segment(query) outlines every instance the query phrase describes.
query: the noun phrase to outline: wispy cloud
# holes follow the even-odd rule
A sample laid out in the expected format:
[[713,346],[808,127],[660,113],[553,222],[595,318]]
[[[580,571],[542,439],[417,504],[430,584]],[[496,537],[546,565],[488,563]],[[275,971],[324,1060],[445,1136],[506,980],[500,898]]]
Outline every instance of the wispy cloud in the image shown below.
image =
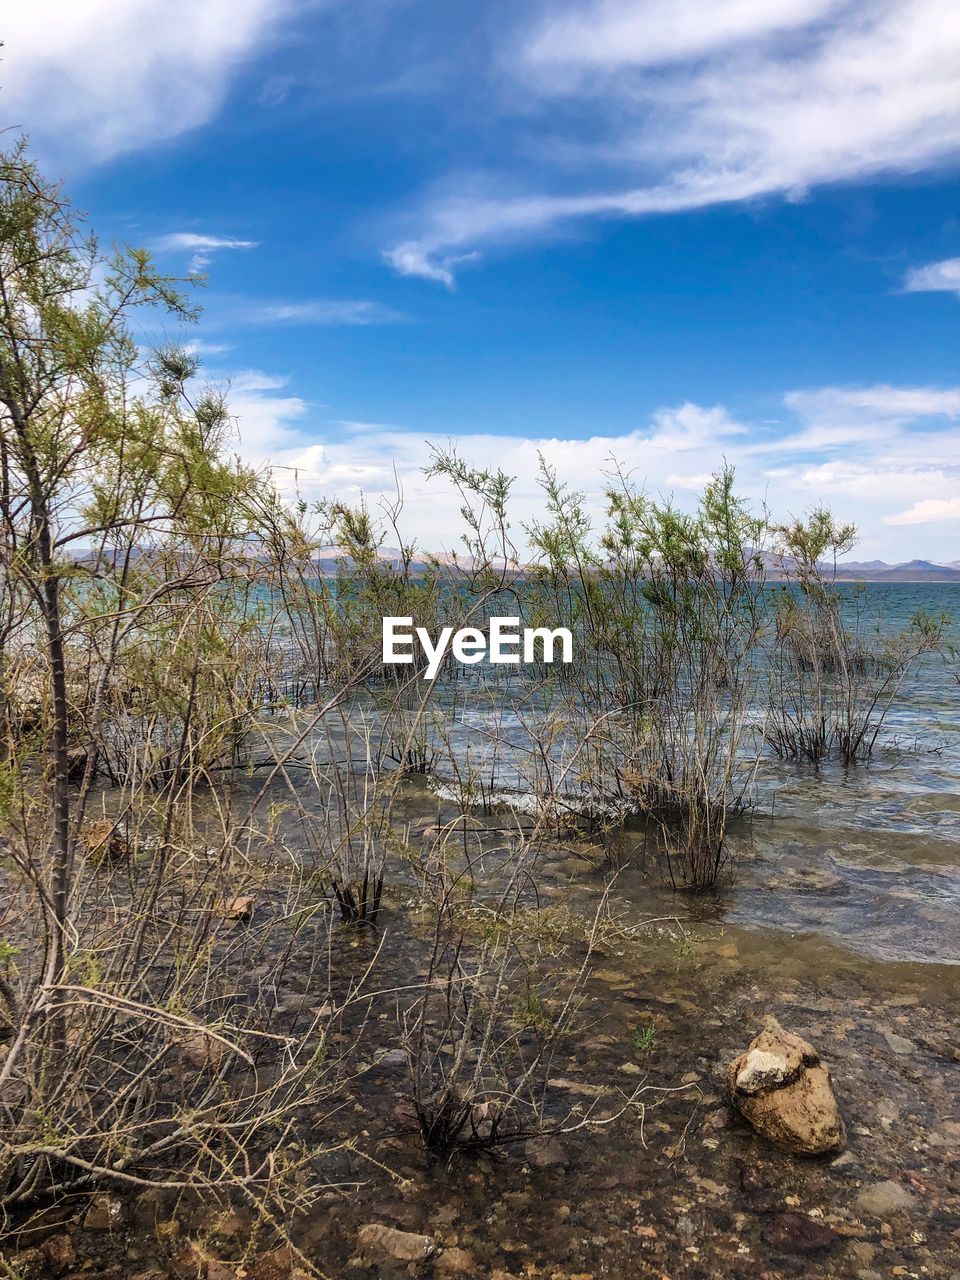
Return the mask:
[[259,241],[190,232],[177,232],[166,234],[157,238],[153,245],[157,252],[187,252],[191,254],[189,268],[192,273],[204,270],[209,264],[214,254],[224,251],[248,251],[258,247]]
[[531,65],[557,69],[565,67],[579,73],[589,67],[650,67],[686,59],[808,25],[836,8],[836,0],[738,0],[714,0],[713,4],[697,0],[647,0],[642,6],[631,0],[603,0],[599,3],[582,3],[558,7],[544,25],[535,30],[527,45],[526,56]]
[[8,4],[3,11],[3,98],[5,123],[27,128],[43,153],[59,164],[101,160],[174,137],[211,119],[222,103],[231,76],[244,60],[263,50],[281,22],[297,9],[291,0],[121,0],[46,0],[42,3]]
[[874,429],[878,424],[900,426],[921,419],[938,418],[955,419],[960,417],[960,387],[891,386],[887,383],[863,387],[828,387],[787,393],[784,399],[786,406],[804,419],[819,426],[867,425]]
[[362,326],[401,323],[407,319],[403,314],[374,301],[353,299],[316,298],[294,301],[250,302],[236,308],[232,318],[238,322],[252,325],[331,326]]
[[184,343],[185,351],[202,359],[225,354],[231,350],[230,344],[211,342],[205,339],[195,338]]
[[454,268],[472,261],[478,261],[481,255],[475,251],[457,254],[433,253],[429,247],[415,242],[400,243],[391,249],[384,251],[383,257],[399,275],[418,277],[444,284],[451,292],[455,287]]
[[950,292],[960,297],[960,257],[934,262],[911,270],[906,274],[903,287],[908,292]]
[[948,0],[868,0],[856,4],[843,0],[681,0],[580,0],[549,6],[517,48],[516,31],[505,32],[503,65],[512,82],[499,105],[504,115],[526,99],[526,121],[537,119],[542,141],[532,165],[527,130],[504,127],[503,172],[481,183],[475,178],[426,196],[419,212],[420,228],[387,253],[396,268],[450,285],[454,259],[482,248],[555,233],[563,226],[600,218],[629,218],[773,196],[797,199],[813,186],[892,173],[916,172],[956,156],[960,148],[960,97],[956,90],[956,67],[960,58],[960,10]]

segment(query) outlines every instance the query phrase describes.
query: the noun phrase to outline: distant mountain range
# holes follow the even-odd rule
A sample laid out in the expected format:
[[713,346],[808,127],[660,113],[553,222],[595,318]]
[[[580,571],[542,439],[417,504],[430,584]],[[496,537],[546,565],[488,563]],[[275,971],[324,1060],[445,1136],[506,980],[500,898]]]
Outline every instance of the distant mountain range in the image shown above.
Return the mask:
[[845,562],[837,565],[837,576],[864,581],[897,582],[960,582],[960,561],[940,563],[917,559],[890,566],[883,561],[856,562]]
[[[960,561],[944,563],[915,559],[907,562],[891,564],[881,560],[838,562],[835,571],[832,565],[825,567],[827,573],[838,580],[889,583],[960,583]],[[463,553],[455,557],[447,553],[440,553],[433,557],[421,552],[411,563],[413,573],[424,572],[432,562],[469,572],[472,565],[471,558]],[[344,557],[344,549],[334,546],[321,548],[316,561],[323,573],[333,573]],[[768,576],[774,580],[790,577],[790,566],[781,558],[769,553],[762,553]],[[401,563],[401,553],[397,548],[381,547],[378,553],[379,559],[399,569]],[[515,571],[520,569],[519,565],[508,566]]]
[[[845,582],[907,583],[960,583],[960,561],[936,562],[920,559],[891,564],[881,560],[857,561],[851,560],[823,566],[824,575]],[[470,573],[474,566],[472,558],[465,553],[436,553],[420,552],[411,559],[410,569],[413,574],[420,575],[437,566],[443,567],[453,576]],[[349,557],[344,547],[327,545],[317,549],[312,561],[319,575],[334,575]],[[770,552],[761,552],[767,578],[772,581],[780,581],[796,576],[789,561]],[[396,569],[402,568],[402,552],[395,547],[380,547],[376,555],[381,562]],[[524,564],[513,561],[506,566],[509,572],[522,575],[525,570]],[[246,554],[259,560],[260,552],[251,545]],[[91,556],[92,552],[80,552],[81,559]],[[495,561],[495,568],[503,567],[503,560]],[[135,555],[145,554],[139,551]]]
[[[960,583],[960,561],[945,563],[915,559],[910,561],[891,565],[881,560],[837,562],[836,567],[826,565],[826,571],[838,580],[849,581],[898,583]],[[768,554],[764,556],[769,577],[780,578],[789,576],[789,566],[785,566],[780,558]]]

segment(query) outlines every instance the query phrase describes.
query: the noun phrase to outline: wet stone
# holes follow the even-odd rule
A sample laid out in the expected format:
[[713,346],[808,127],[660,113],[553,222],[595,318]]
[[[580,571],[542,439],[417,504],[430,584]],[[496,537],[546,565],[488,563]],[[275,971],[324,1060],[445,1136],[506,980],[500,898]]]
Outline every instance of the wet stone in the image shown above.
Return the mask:
[[837,1237],[830,1228],[801,1213],[784,1213],[775,1217],[761,1233],[765,1242],[775,1249],[788,1254],[804,1254],[823,1253],[829,1251],[835,1244]]
[[469,1251],[459,1247],[451,1246],[443,1250],[434,1265],[434,1271],[437,1276],[449,1276],[460,1275],[473,1276],[477,1274],[477,1264],[475,1256]]
[[124,1202],[117,1197],[106,1194],[98,1194],[93,1197],[83,1219],[83,1225],[86,1230],[98,1232],[114,1230],[122,1226],[125,1218],[125,1211]]
[[545,1168],[566,1163],[567,1157],[566,1151],[560,1142],[555,1139],[535,1139],[525,1143],[524,1152],[526,1160],[533,1166],[537,1168]]
[[854,1206],[857,1211],[881,1218],[891,1214],[908,1212],[916,1207],[916,1197],[901,1184],[888,1179],[863,1189],[856,1198]]

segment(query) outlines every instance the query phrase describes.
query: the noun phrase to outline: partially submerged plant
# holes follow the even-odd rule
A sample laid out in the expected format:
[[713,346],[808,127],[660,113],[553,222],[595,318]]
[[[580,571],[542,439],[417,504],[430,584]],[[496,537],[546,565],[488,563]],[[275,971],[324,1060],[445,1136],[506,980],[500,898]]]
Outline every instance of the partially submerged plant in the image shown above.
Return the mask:
[[881,629],[880,620],[870,617],[866,590],[836,581],[836,560],[855,545],[855,527],[839,523],[830,512],[820,507],[807,518],[778,528],[780,557],[788,582],[775,594],[776,623],[769,663],[769,710],[763,727],[766,740],[779,757],[817,763],[833,757],[848,765],[869,759],[875,750],[889,712],[903,684],[924,657],[941,647],[947,616],[918,611],[897,634]]

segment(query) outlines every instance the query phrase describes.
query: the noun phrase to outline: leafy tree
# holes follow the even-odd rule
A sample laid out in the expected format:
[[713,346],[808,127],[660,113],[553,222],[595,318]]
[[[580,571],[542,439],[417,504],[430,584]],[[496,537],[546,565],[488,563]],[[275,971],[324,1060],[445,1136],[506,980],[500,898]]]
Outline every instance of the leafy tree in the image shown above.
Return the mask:
[[[57,186],[44,179],[21,143],[0,156],[0,561],[3,571],[0,617],[0,670],[8,760],[21,769],[32,752],[38,758],[48,791],[49,836],[46,855],[35,870],[48,918],[48,940],[38,1001],[63,972],[71,906],[71,883],[82,805],[72,787],[79,780],[83,797],[94,773],[109,687],[123,643],[140,619],[163,598],[174,600],[192,585],[215,581],[244,530],[244,498],[253,477],[220,455],[229,421],[221,394],[191,392],[198,362],[184,351],[166,348],[145,359],[135,335],[152,309],[183,322],[195,316],[175,280],[158,273],[145,250],[124,248],[105,255]],[[71,655],[86,637],[98,658],[79,710],[71,683]],[[36,645],[39,679],[25,680],[24,656]],[[24,718],[24,706],[35,703],[37,714]],[[162,574],[148,571],[162,560]]]

